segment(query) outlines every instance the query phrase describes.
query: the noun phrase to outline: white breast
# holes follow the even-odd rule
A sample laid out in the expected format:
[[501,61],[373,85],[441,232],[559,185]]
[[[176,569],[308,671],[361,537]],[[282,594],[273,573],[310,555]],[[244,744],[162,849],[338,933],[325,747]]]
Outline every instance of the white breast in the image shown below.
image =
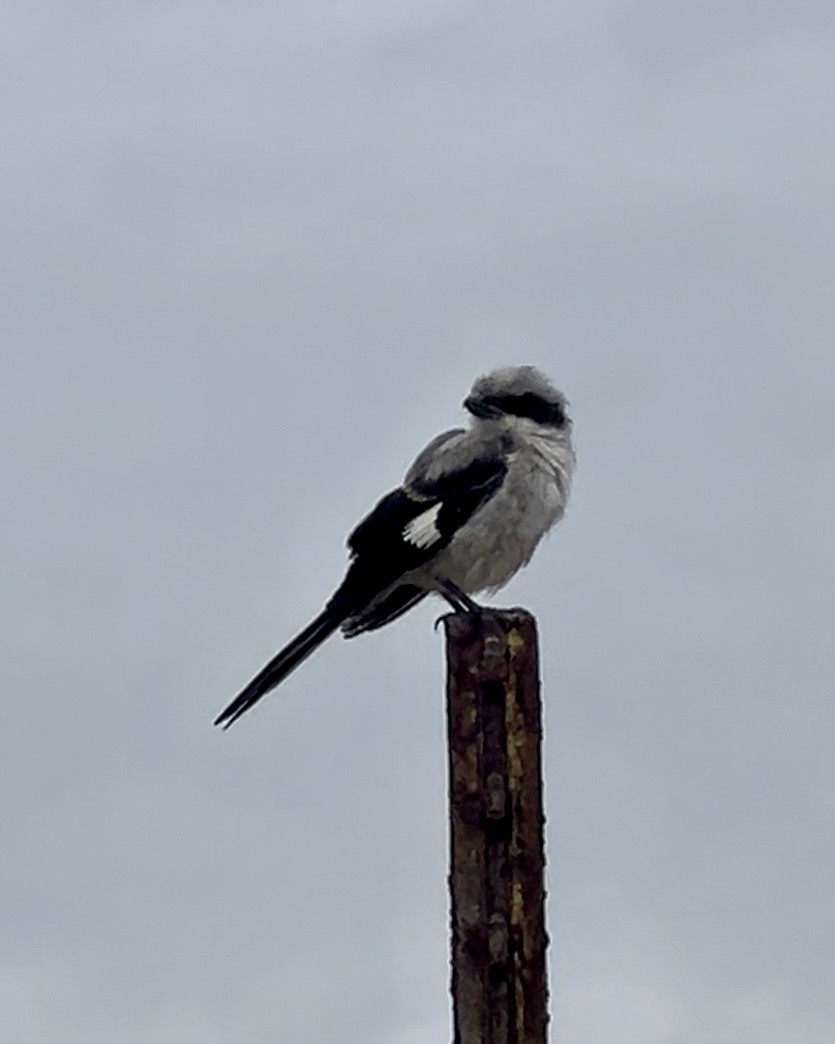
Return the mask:
[[508,459],[508,472],[498,492],[479,509],[440,555],[433,565],[433,575],[447,577],[469,594],[498,589],[529,561],[542,537],[563,515],[568,498],[575,457],[568,441],[563,435],[557,438],[547,435],[527,435]]

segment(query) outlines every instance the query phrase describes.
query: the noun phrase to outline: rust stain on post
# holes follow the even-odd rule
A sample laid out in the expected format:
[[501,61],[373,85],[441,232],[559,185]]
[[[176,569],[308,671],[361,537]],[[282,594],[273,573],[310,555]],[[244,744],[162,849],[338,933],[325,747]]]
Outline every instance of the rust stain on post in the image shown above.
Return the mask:
[[541,760],[541,711],[535,618],[523,610],[484,611],[479,617],[456,613],[445,618],[448,673],[447,698],[450,787],[452,974],[455,1044],[547,1044],[546,932],[544,922],[544,859]]

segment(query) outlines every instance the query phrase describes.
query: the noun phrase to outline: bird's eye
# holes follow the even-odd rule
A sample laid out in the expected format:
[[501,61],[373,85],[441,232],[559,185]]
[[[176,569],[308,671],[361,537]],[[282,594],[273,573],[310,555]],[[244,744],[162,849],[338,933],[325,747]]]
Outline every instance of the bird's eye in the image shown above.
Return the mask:
[[535,393],[527,392],[522,394],[494,397],[492,401],[496,409],[505,414],[529,419],[539,424],[561,427],[565,422],[565,415],[561,404],[548,401]]

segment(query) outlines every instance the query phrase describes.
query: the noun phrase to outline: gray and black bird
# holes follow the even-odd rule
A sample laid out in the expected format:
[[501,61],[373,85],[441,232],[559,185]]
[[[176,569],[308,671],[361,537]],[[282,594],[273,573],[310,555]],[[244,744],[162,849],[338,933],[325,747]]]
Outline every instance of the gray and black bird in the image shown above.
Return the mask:
[[411,465],[401,486],[386,494],[347,538],[350,557],[346,575],[319,615],[266,664],[214,721],[226,729],[280,683],[338,628],[349,638],[392,622],[432,593],[441,596],[458,612],[479,612],[471,595],[501,589],[531,558],[541,539],[565,513],[575,462],[566,398],[534,366],[500,368],[477,378],[463,405],[470,415],[469,427],[451,429],[432,440]]

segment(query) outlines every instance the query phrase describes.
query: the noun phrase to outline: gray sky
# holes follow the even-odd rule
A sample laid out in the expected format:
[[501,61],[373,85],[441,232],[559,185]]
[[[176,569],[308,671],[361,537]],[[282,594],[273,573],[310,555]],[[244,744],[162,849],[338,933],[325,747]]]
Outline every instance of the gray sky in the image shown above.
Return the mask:
[[0,38],[2,339],[3,665],[0,1023],[14,1044],[268,1044],[425,1044],[449,1040],[442,649],[430,605],[370,638],[332,643],[228,735],[210,728],[211,718],[275,649],[317,611],[343,573],[345,534],[436,432],[455,424],[472,377],[498,363],[538,363],[571,397],[580,461],[575,498],[565,521],[498,603],[528,605],[540,619],[546,687],[551,969],[556,1044],[820,1044],[835,1039],[835,855],[833,741],[835,268],[832,0],[564,0],[561,4],[402,0],[124,3],[11,2]]

